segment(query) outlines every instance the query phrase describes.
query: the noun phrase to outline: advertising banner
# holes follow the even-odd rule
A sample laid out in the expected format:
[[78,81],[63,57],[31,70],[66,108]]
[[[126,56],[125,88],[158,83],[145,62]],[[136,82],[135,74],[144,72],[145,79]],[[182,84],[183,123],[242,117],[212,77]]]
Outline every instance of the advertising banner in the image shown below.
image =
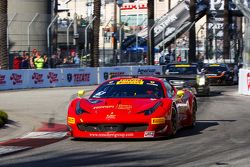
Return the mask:
[[11,70],[9,74],[9,78],[8,78],[10,81],[10,85],[11,89],[22,89],[27,88],[28,84],[28,75],[27,70]]
[[239,72],[239,90],[238,90],[240,94],[246,95],[250,95],[250,70],[244,69],[240,69]]
[[149,76],[158,75],[162,74],[162,66],[133,66],[131,70],[132,75],[144,75]]
[[93,85],[97,84],[97,76],[98,78],[97,72],[97,68],[92,68],[88,67],[86,68],[68,69],[61,69],[63,70],[62,85],[65,86],[72,86],[89,85]]
[[125,66],[121,67],[100,67],[99,70],[99,75],[98,84],[99,84],[105,81],[106,80],[110,79],[110,77],[115,76],[126,75],[130,75],[131,73],[131,67],[129,66]]
[[29,70],[29,76],[28,76],[29,86],[30,88],[34,88],[51,87],[55,87],[62,86],[62,78],[61,69],[45,69],[41,70]]
[[0,70],[0,90],[6,90],[11,89],[12,85],[11,87],[11,82],[9,78],[10,78],[10,72],[12,71],[4,70]]

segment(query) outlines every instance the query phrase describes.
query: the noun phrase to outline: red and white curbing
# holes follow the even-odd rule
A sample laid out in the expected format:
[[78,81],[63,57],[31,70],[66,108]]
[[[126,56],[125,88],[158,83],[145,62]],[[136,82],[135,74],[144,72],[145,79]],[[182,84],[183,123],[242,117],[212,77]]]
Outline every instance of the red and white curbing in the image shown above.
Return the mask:
[[43,126],[36,131],[35,132],[31,132],[19,138],[9,140],[0,144],[0,156],[1,156],[18,152],[26,150],[43,146],[57,142],[64,139],[68,138],[68,129],[66,125],[62,124],[55,124],[43,123]]

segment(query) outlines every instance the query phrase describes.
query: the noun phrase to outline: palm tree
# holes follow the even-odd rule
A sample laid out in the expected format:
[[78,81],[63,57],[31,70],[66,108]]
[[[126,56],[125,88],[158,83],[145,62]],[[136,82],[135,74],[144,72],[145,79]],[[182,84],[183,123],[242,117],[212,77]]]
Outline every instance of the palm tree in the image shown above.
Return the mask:
[[99,67],[99,38],[100,24],[100,20],[101,4],[101,0],[94,0],[94,17],[96,17],[93,22],[93,38],[91,46],[92,46],[91,49],[91,67]]
[[224,59],[228,59],[229,58],[230,48],[230,41],[229,26],[229,12],[228,8],[229,4],[228,0],[224,0],[224,22],[223,35],[224,33],[223,38],[223,57]]
[[0,27],[0,69],[8,69],[9,66],[8,63],[9,60],[8,59],[7,45],[7,16],[7,0],[1,0],[0,3],[0,18],[1,22]]
[[148,46],[147,63],[149,65],[154,65],[154,30],[152,29],[151,33],[150,31],[151,29],[154,24],[154,0],[149,0],[147,1],[148,5],[148,37],[150,34],[151,38],[147,38],[149,39],[148,42]]

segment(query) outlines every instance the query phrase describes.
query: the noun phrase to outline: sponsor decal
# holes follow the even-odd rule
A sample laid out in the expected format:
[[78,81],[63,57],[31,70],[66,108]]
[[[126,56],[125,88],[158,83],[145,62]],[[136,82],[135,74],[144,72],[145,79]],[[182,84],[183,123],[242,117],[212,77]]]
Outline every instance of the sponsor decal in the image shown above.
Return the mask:
[[1,75],[0,73],[0,85],[2,85],[6,84],[6,79],[5,81],[6,76],[5,75]]
[[67,120],[68,124],[75,124],[75,118],[71,117],[68,117]]
[[208,66],[212,67],[219,67],[221,65],[217,64],[212,64]]
[[145,131],[144,134],[145,139],[146,138],[150,137],[154,137],[155,133],[155,131]]
[[139,79],[122,79],[116,83],[117,85],[126,84],[134,84],[141,85],[145,82],[143,80]]
[[107,109],[114,108],[114,106],[112,105],[108,106],[96,106],[92,108],[94,109]]
[[137,5],[138,4],[130,3],[127,3],[123,4],[123,6],[119,9],[122,10],[128,10],[143,9],[147,9],[147,3],[141,3]]
[[165,118],[163,117],[159,118],[151,118],[151,124],[165,124]]
[[125,110],[129,110],[132,109],[132,105],[128,105],[120,104],[117,106],[117,109]]
[[178,19],[178,17],[174,14],[169,16],[168,15],[167,19],[162,22],[154,28],[154,32],[155,34],[154,35],[156,36],[162,32],[163,30],[164,32],[165,27],[166,27]]
[[10,80],[11,80],[13,85],[20,84],[24,83],[23,82],[22,79],[22,75],[20,74],[12,73],[11,77],[10,75]]
[[190,65],[186,64],[182,64],[178,65],[175,65],[175,67],[190,67]]
[[116,119],[116,115],[112,112],[106,116],[106,118],[107,120]]
[[53,72],[49,72],[47,76],[47,78],[48,78],[50,83],[57,83],[59,81],[58,76],[58,74]]
[[224,0],[210,0],[210,10],[224,10]]
[[248,73],[247,76],[247,80],[248,92],[250,89],[250,73]]
[[43,78],[43,74],[38,73],[34,72],[32,76],[32,80],[33,80],[35,84],[42,84],[44,82]]
[[154,74],[156,71],[156,69],[141,69],[139,68],[137,73],[139,74],[143,74],[141,75],[146,74]]
[[89,133],[89,136],[92,137],[103,137],[118,138],[132,137],[135,135],[132,133],[112,133],[109,132],[105,133]]
[[67,75],[67,81],[70,82],[72,81],[72,75],[73,74],[69,73]]
[[89,82],[90,80],[90,73],[82,73],[78,74],[73,74],[74,80],[75,83],[84,82]]

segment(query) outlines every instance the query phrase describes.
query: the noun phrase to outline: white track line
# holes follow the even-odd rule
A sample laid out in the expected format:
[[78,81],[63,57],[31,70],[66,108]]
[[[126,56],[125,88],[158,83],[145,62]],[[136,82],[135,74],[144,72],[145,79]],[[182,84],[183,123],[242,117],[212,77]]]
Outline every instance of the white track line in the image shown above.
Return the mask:
[[30,148],[32,147],[24,146],[26,147],[16,146],[0,146],[0,155],[8,154],[14,152],[25,150]]
[[67,134],[67,132],[31,132],[26,135],[20,138],[23,138],[21,139],[26,138],[30,138],[45,139],[59,139],[65,137]]

